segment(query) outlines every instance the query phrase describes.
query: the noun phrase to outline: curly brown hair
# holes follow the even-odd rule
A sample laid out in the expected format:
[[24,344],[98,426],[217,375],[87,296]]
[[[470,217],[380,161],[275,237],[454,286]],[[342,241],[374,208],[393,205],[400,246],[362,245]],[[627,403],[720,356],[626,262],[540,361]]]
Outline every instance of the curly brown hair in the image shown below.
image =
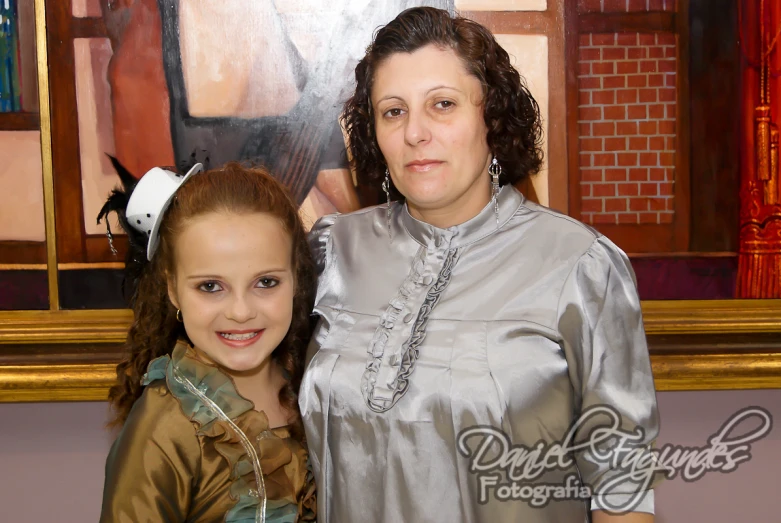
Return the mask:
[[[447,11],[429,7],[418,7],[405,10],[392,21],[377,31],[372,43],[355,69],[356,86],[353,96],[345,103],[344,122],[348,135],[352,166],[361,183],[378,188],[384,179],[386,163],[378,144],[374,130],[374,119],[371,102],[371,93],[376,69],[394,53],[410,53],[429,45],[453,50],[463,61],[468,72],[481,82],[484,94],[483,104],[484,118],[487,128],[487,142],[490,149],[502,166],[500,185],[517,183],[538,172],[542,163],[542,134],[539,108],[520,75],[511,65],[509,56],[485,27],[466,18],[452,17]],[[400,196],[394,189],[394,200]]]
[[160,229],[160,246],[149,264],[145,266],[139,278],[132,303],[134,319],[126,340],[126,355],[117,368],[117,383],[110,389],[109,398],[116,412],[115,425],[124,423],[134,403],[142,394],[141,380],[151,360],[165,354],[170,354],[178,339],[187,339],[183,324],[176,320],[176,311],[169,299],[167,282],[175,267],[174,242],[186,223],[194,217],[212,212],[251,213],[266,213],[278,218],[292,240],[292,264],[295,281],[292,322],[288,333],[271,355],[286,372],[288,380],[279,395],[280,404],[296,415],[292,425],[292,436],[303,441],[303,427],[298,413],[297,396],[302,377],[305,352],[311,330],[310,315],[313,305],[315,282],[314,264],[307,241],[307,234],[298,213],[296,204],[287,190],[264,169],[246,167],[236,162],[191,177],[177,192],[176,196],[164,215]]

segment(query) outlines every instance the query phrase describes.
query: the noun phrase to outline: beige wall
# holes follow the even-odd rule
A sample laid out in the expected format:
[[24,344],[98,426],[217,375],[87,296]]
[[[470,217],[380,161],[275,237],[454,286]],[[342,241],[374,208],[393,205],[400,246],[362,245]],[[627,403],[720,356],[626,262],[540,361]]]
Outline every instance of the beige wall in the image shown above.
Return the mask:
[[512,64],[524,78],[531,93],[539,105],[542,121],[544,162],[541,171],[531,179],[540,204],[548,206],[549,202],[548,173],[548,162],[549,150],[548,146],[549,114],[549,66],[548,37],[544,35],[514,35],[496,34],[497,42],[510,54]]
[[[80,523],[98,521],[101,500],[104,462],[110,444],[110,437],[103,428],[107,412],[105,403],[0,404],[0,521],[17,523],[39,523],[49,521],[64,523]],[[743,464],[733,473],[708,475],[693,484],[677,479],[658,487],[656,498],[656,523],[732,523],[736,522],[767,523],[778,521],[781,508],[778,486],[781,482],[781,428],[777,422],[772,432],[752,448],[752,460]],[[710,434],[715,433],[731,414],[744,407],[757,405],[768,409],[776,420],[781,420],[781,390],[759,391],[667,392],[658,395],[662,424],[660,444],[671,442],[682,445],[703,446]]]
[[72,0],[72,15],[78,17],[101,17],[100,0]]
[[462,11],[473,10],[498,11],[544,11],[547,7],[547,0],[456,0],[455,4],[457,9]]
[[0,204],[0,240],[31,241],[45,241],[42,170],[40,136],[39,131],[0,131],[0,196],[3,200]]

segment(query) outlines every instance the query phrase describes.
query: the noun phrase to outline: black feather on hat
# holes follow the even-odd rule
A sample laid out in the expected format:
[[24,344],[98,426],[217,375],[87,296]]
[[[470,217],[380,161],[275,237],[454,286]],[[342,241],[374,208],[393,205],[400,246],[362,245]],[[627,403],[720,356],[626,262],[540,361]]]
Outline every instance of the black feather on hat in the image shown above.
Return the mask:
[[104,217],[106,219],[107,235],[112,252],[116,255],[117,252],[113,244],[113,236],[108,215],[112,212],[116,213],[122,230],[126,233],[128,240],[128,249],[125,262],[125,275],[122,286],[123,293],[132,305],[135,298],[138,281],[148,263],[146,253],[148,238],[146,234],[133,228],[126,219],[126,211],[130,197],[138,181],[115,157],[107,154],[123,185],[112,190],[107,200],[98,213],[97,220],[98,225]]
[[[117,216],[121,227],[127,235],[128,241],[128,250],[125,262],[125,274],[122,285],[123,293],[132,305],[135,300],[136,291],[138,282],[148,264],[149,236],[147,232],[137,229],[130,224],[126,215],[128,206],[132,195],[139,181],[114,157],[107,154],[121,181],[121,186],[112,190],[107,200],[98,213],[97,220],[98,225],[104,217],[106,219],[107,235],[112,252],[116,255],[117,252],[113,244],[113,237],[108,216],[111,212],[115,212]],[[200,152],[206,154],[203,162],[197,161],[197,148],[186,162],[179,163],[185,173],[191,174],[194,168],[198,168],[197,172],[202,171],[204,162],[208,165],[209,159],[207,151],[201,148]],[[162,167],[167,171],[176,172],[175,168]],[[187,176],[178,173],[177,176]]]

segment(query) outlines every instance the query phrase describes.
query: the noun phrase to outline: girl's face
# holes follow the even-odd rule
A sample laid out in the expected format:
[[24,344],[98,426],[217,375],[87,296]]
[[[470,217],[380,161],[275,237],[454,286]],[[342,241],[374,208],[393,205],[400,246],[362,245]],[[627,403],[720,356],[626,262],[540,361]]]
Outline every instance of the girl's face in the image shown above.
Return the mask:
[[174,306],[180,309],[185,329],[196,350],[218,364],[231,375],[254,374],[267,366],[271,354],[287,334],[291,324],[295,286],[291,252],[291,239],[277,218],[265,213],[236,214],[215,212],[199,216],[187,222],[174,243],[175,271],[169,278],[169,296]]

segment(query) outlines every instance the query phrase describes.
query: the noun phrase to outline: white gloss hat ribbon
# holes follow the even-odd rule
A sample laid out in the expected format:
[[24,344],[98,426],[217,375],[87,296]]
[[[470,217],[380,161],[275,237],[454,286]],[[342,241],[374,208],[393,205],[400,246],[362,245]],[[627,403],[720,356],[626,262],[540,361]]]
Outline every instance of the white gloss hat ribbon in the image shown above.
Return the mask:
[[176,192],[187,179],[193,175],[203,171],[203,165],[197,162],[184,176],[155,166],[140,178],[132,192],[125,213],[128,223],[135,229],[148,235],[147,258],[150,261],[159,244],[159,230],[163,215],[173,199]]

